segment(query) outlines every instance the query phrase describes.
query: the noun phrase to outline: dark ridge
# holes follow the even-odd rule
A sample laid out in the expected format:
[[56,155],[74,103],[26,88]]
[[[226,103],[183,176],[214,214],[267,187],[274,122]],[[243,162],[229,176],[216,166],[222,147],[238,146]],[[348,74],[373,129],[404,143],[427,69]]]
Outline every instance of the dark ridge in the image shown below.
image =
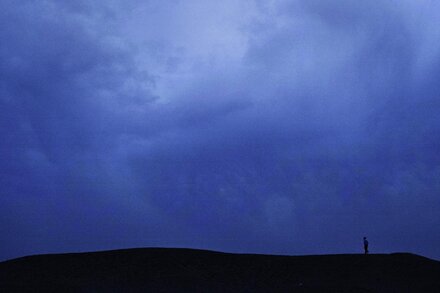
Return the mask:
[[409,253],[381,254],[362,255],[358,254],[297,256],[290,256],[226,253],[203,250],[160,248],[133,249],[82,253],[55,254],[28,256],[0,263],[0,292],[440,292],[440,262]]

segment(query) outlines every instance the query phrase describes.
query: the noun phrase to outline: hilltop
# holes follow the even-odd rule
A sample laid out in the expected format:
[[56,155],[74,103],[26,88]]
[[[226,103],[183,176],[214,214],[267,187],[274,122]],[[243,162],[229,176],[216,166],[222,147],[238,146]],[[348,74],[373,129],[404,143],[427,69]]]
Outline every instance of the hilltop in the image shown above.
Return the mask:
[[440,292],[440,262],[428,259],[417,255],[405,253],[361,255],[350,254],[340,255],[288,256],[225,253],[202,250],[162,248],[141,248],[133,249],[83,253],[39,255],[25,257],[11,260],[0,263],[0,292],[7,292]]

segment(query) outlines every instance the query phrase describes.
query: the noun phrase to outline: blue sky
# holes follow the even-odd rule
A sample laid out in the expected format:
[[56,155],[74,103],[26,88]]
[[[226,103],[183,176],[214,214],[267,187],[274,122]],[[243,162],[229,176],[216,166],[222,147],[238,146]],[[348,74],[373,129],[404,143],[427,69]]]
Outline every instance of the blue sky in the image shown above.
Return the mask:
[[372,254],[405,251],[440,259],[440,82],[440,4],[436,1],[320,1],[314,0],[136,1],[51,1],[3,0],[0,5],[0,226],[1,235],[0,260],[38,253],[68,252],[151,246],[202,248],[232,252],[295,254],[362,253],[362,236],[369,237]]

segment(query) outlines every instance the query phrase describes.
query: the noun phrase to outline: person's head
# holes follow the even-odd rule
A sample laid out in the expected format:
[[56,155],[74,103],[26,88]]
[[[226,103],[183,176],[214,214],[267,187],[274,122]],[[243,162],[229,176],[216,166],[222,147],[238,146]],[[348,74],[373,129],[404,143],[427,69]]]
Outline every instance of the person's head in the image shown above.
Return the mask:
[[364,240],[366,240],[366,237],[363,237]]

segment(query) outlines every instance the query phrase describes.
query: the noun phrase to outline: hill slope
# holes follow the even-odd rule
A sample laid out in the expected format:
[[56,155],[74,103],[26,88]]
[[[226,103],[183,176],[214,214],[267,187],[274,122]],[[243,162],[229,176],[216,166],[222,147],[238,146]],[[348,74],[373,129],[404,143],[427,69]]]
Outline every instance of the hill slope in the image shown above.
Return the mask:
[[233,254],[201,250],[181,249],[146,248],[86,253],[30,256],[0,263],[0,292],[7,292],[440,292],[440,262],[435,261],[412,254],[366,255],[275,256],[271,255]]

